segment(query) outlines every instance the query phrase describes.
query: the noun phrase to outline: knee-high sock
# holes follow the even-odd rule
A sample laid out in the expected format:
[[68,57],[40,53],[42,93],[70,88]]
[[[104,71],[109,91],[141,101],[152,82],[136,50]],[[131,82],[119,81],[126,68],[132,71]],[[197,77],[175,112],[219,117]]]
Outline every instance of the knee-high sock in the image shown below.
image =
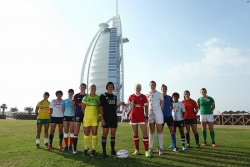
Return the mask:
[[96,150],[97,142],[97,136],[92,136],[92,146],[93,150]]
[[210,135],[212,142],[215,142],[215,135],[214,131],[210,131]]
[[190,134],[188,133],[186,133],[186,140],[189,145],[190,143]]
[[185,146],[185,136],[181,136],[182,147],[183,146]]
[[64,133],[64,138],[65,146],[68,147],[68,133]]
[[63,138],[63,133],[62,133],[60,134],[59,135],[59,140],[60,144],[62,144]]
[[196,144],[199,144],[199,134],[197,133],[194,135],[195,137]]
[[77,134],[74,134],[73,144],[75,152],[76,150],[77,152],[77,148],[78,136]]
[[143,136],[143,140],[145,151],[148,151],[148,145],[149,141],[148,136],[144,137]]
[[140,151],[139,150],[139,137],[137,136],[133,136],[134,143],[136,150]]
[[176,147],[176,135],[175,134],[171,134],[172,145],[175,149]]
[[102,145],[103,153],[106,153],[106,148],[107,138],[102,136]]
[[73,142],[74,138],[74,134],[72,133],[70,133],[70,147],[72,147]]
[[89,147],[89,136],[84,135],[84,148],[86,151]]
[[111,150],[115,150],[115,137],[111,137],[110,140]]
[[52,134],[50,134],[49,137],[49,144],[52,145],[53,141],[53,139],[54,135]]
[[206,134],[207,136],[206,131],[202,131],[202,133],[203,141],[206,142]]
[[153,148],[154,138],[154,133],[149,133],[149,142],[150,148]]
[[163,148],[163,133],[158,133],[158,137],[159,147],[162,148]]

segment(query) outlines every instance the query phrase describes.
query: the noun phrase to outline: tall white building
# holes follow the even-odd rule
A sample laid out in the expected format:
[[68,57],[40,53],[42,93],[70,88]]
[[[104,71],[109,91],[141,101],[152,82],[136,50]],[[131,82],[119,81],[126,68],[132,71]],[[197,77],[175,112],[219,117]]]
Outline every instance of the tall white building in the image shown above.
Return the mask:
[[128,39],[122,37],[122,29],[120,17],[118,14],[118,8],[116,11],[116,16],[113,17],[105,23],[101,23],[99,26],[100,28],[92,40],[89,46],[83,62],[81,77],[80,82],[87,82],[88,87],[93,84],[95,84],[97,88],[96,94],[99,95],[106,92],[106,86],[107,82],[113,82],[115,86],[114,94],[117,95],[117,103],[123,101],[124,91],[124,70],[123,47],[123,43],[128,42]]

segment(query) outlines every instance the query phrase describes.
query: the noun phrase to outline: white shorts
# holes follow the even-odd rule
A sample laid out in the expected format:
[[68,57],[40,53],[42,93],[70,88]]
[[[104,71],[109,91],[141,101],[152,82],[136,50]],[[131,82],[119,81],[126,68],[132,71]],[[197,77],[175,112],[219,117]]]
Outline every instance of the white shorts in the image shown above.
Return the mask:
[[213,114],[208,114],[204,115],[200,115],[200,122],[214,122],[214,118]]
[[148,115],[148,123],[154,123],[154,122],[158,124],[163,124],[164,123],[164,119],[163,116],[162,111],[159,111],[155,112],[150,112]]

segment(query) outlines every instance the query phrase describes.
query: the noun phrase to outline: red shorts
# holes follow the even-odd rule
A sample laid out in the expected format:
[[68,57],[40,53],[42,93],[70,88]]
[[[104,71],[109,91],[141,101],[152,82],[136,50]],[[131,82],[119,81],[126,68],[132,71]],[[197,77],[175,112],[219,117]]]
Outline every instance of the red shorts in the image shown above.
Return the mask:
[[133,124],[131,125],[136,124],[145,124],[145,119],[144,110],[133,110],[132,112],[131,110],[130,117],[130,124]]

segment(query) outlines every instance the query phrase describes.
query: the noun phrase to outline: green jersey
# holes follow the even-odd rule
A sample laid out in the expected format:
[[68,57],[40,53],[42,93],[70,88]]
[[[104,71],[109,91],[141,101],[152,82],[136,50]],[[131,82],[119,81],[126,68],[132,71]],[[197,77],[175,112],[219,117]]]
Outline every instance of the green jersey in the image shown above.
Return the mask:
[[209,114],[213,114],[212,104],[214,103],[214,99],[211,97],[207,96],[205,99],[201,97],[197,100],[197,104],[198,103],[200,107],[199,106],[200,112],[201,115]]

